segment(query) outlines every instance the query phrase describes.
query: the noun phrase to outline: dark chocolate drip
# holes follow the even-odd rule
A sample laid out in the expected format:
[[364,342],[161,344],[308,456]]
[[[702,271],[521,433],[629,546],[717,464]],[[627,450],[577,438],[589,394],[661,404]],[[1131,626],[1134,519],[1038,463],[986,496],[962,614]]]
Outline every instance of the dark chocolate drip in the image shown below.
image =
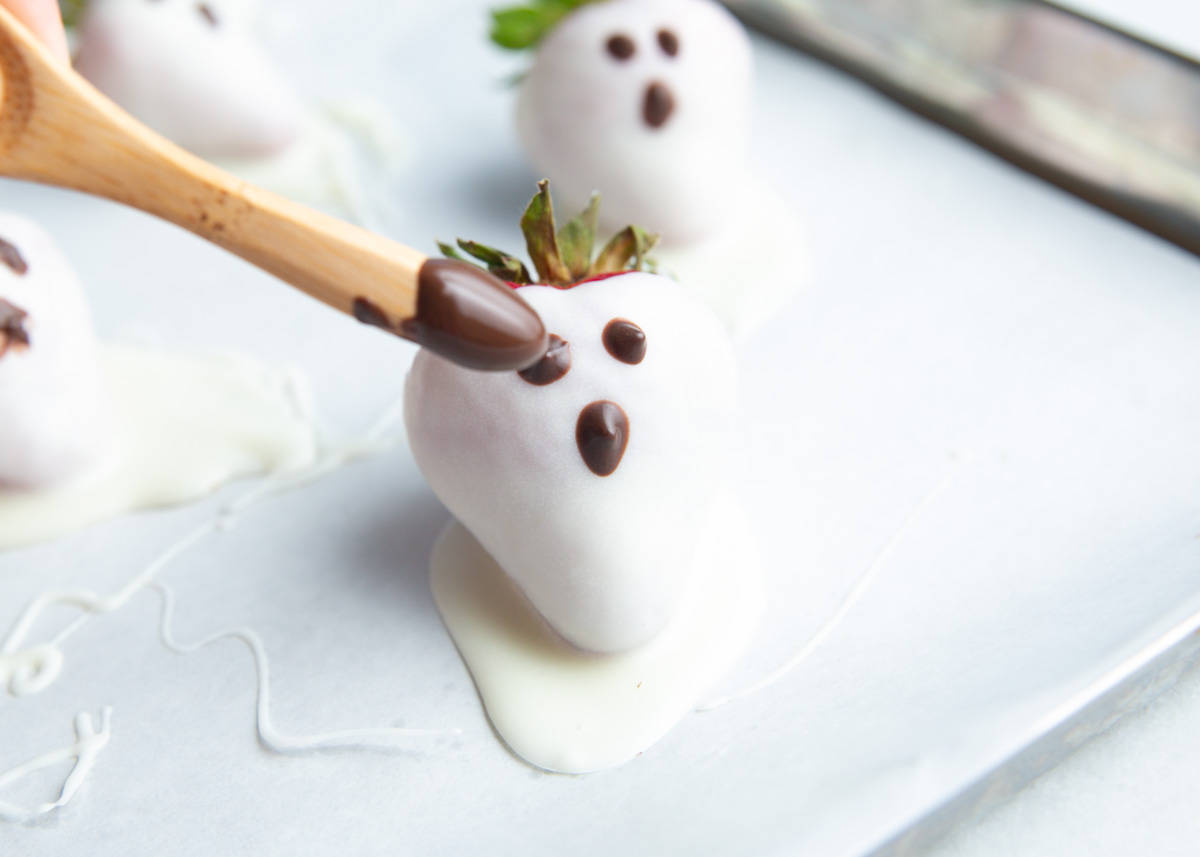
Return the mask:
[[675,107],[675,100],[671,91],[665,84],[656,81],[651,83],[646,90],[643,105],[643,117],[647,125],[655,129],[662,127],[668,120],[674,111]]
[[606,50],[612,57],[620,61],[624,61],[629,59],[636,53],[636,46],[633,40],[629,36],[622,34],[615,34],[608,39],[606,43]]
[[391,330],[392,326],[385,312],[375,304],[366,298],[359,297],[354,300],[353,307],[354,317],[360,322],[387,330]]
[[30,339],[24,324],[29,315],[26,311],[4,299],[0,298],[0,358],[4,357],[10,348],[20,347],[27,348],[30,344]]
[[613,319],[604,328],[602,339],[604,346],[610,355],[621,362],[633,365],[639,364],[645,358],[647,345],[645,333],[639,326],[625,319]]
[[196,7],[197,11],[206,21],[211,27],[215,28],[219,26],[219,21],[215,13],[211,7],[205,3],[199,3]]
[[665,54],[671,57],[677,56],[679,49],[679,41],[678,37],[673,31],[664,28],[659,30],[657,34],[657,40],[660,47]]
[[572,355],[569,343],[557,335],[550,334],[548,349],[541,359],[532,365],[518,372],[521,378],[532,385],[543,386],[553,383],[566,375],[571,367]]
[[576,432],[577,445],[583,461],[594,474],[603,477],[610,475],[617,469],[625,452],[630,432],[628,419],[623,409],[615,403],[607,400],[601,400],[592,403],[583,408],[577,421]]
[[28,271],[28,265],[16,246],[1,237],[0,238],[0,263],[2,263],[19,276],[25,275]]
[[539,361],[548,349],[548,334],[538,315],[510,286],[482,269],[457,260],[426,259],[419,272],[416,317],[402,321],[397,332],[449,360],[467,368],[498,371],[523,369]]

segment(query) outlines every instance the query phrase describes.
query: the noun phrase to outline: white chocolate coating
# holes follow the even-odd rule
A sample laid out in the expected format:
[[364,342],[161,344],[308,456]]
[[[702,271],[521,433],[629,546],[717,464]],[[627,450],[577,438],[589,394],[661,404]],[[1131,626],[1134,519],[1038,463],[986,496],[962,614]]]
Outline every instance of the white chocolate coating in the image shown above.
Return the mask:
[[0,298],[29,314],[23,324],[31,343],[26,347],[11,344],[0,358],[0,489],[40,487],[60,482],[96,464],[110,452],[111,436],[108,404],[97,369],[96,345],[86,298],[73,269],[47,233],[36,224],[20,216],[0,212],[0,236],[17,249],[29,269],[22,274],[0,263]]
[[213,0],[90,0],[79,28],[75,67],[99,89],[139,119],[187,149],[207,157],[262,156],[282,151],[298,136],[304,111],[293,89],[262,52],[237,4]]
[[[600,217],[612,229],[632,223],[662,234],[667,243],[689,243],[717,233],[731,216],[728,202],[746,178],[752,60],[748,37],[734,17],[712,0],[610,0],[586,5],[569,15],[545,37],[520,88],[516,121],[522,143],[536,171],[551,180],[562,211],[580,210],[594,189],[603,195]],[[647,90],[655,82],[667,87],[675,106],[662,126],[650,127],[642,113]],[[626,59],[616,59],[605,47],[613,35],[627,36],[634,43],[634,53]],[[667,30],[677,38],[678,52],[672,57],[658,43],[659,30]]]
[[[406,424],[414,457],[436,494],[513,579],[549,624],[571,644],[595,652],[615,652],[634,648],[658,634],[676,613],[690,585],[700,531],[710,498],[726,484],[736,416],[735,363],[729,339],[716,317],[674,281],[647,273],[633,273],[564,290],[540,286],[524,287],[520,293],[541,315],[549,331],[569,341],[573,357],[567,375],[546,386],[534,386],[514,373],[472,372],[422,350],[414,362],[406,388]],[[584,464],[576,440],[576,424],[582,408],[601,399],[617,403],[629,418],[629,443],[613,474],[599,477]],[[604,327],[615,318],[631,320],[646,332],[646,358],[634,366],[610,356],[601,339]]]

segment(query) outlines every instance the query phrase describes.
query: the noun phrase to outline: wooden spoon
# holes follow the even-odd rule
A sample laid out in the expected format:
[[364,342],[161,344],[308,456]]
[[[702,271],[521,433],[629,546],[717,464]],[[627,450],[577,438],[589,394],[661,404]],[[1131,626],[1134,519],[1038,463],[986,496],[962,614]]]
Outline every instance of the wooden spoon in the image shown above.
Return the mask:
[[546,331],[536,313],[508,286],[483,270],[457,261],[429,259],[418,251],[254,187],[184,151],[133,119],[50,53],[4,7],[0,6],[0,175],[73,189],[129,205],[182,227],[256,265],[332,307],[417,342],[470,369],[520,369],[540,359],[547,347]]

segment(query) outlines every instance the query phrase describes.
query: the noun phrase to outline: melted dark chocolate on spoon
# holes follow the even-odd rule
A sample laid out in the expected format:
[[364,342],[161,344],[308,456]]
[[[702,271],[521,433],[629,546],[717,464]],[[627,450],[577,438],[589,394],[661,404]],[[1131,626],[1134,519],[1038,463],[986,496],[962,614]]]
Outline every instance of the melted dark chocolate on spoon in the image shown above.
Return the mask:
[[450,361],[467,368],[494,371],[520,370],[535,364],[546,354],[549,343],[546,330],[538,315],[510,286],[488,272],[467,263],[445,259],[426,259],[419,272],[416,316],[395,324],[379,306],[364,298],[355,299],[352,312],[359,321],[400,334]]

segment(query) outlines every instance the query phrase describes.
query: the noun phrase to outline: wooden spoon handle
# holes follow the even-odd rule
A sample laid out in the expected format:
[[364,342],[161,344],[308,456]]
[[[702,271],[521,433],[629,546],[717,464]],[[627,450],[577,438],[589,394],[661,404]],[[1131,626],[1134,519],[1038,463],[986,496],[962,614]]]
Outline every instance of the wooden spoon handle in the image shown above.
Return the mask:
[[246,183],[192,155],[140,124],[55,58],[0,5],[0,175],[73,189],[129,205],[178,225],[222,247],[331,306],[362,320],[424,344],[453,360],[477,368],[509,369],[532,363],[544,353],[545,332],[533,311],[505,285],[479,269],[436,260],[428,266],[425,254]]

